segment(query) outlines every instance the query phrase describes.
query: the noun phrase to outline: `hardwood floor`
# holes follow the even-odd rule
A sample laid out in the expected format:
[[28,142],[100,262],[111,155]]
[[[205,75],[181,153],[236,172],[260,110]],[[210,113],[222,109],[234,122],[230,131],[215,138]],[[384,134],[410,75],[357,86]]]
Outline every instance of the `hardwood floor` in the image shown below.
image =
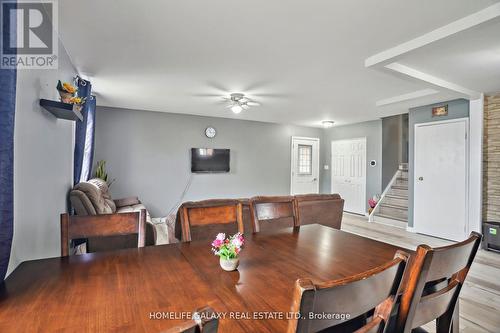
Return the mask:
[[[460,299],[460,331],[473,333],[480,332],[489,332],[496,333],[500,332],[500,254],[488,251],[480,250],[478,253],[466,280]],[[342,230],[398,246],[414,249],[420,244],[427,244],[433,247],[451,244],[451,241],[409,232],[403,229],[373,222],[369,223],[365,217],[348,214],[344,214],[342,225]],[[430,323],[424,327],[431,332],[435,332],[434,324]]]

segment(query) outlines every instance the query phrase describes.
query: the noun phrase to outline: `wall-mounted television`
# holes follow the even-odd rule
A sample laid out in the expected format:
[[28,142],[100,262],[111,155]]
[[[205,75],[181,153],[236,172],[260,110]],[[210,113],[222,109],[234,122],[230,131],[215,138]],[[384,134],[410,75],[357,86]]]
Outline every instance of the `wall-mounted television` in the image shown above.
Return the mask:
[[196,173],[206,173],[229,172],[230,170],[230,150],[228,149],[197,148],[191,148],[191,172]]

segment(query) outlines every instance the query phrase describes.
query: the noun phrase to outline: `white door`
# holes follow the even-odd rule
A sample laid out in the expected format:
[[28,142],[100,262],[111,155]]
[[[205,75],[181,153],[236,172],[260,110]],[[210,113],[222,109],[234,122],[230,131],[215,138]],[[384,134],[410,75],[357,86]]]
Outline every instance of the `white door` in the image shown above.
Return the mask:
[[468,148],[467,139],[468,119],[457,119],[457,120],[419,124],[415,125],[414,184],[414,227],[416,232],[457,241],[465,239],[468,207],[468,166]]
[[291,168],[291,195],[299,194],[319,193],[319,138],[292,137]]
[[359,138],[347,140],[332,141],[332,159],[331,164],[332,168],[331,185],[331,192],[339,194],[345,201],[344,206],[344,210],[350,212],[364,215],[366,210],[366,138]]

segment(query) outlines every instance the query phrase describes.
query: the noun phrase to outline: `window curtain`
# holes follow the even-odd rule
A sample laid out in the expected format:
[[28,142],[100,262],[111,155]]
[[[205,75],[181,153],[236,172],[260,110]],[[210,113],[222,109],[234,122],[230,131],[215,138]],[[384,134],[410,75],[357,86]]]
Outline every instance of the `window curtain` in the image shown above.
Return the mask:
[[87,98],[82,111],[83,121],[77,121],[76,125],[74,159],[74,185],[87,180],[91,177],[91,172],[93,163],[95,128],[96,101],[95,96],[92,96],[91,92],[91,84],[89,81],[78,78],[77,87],[78,85],[78,96]]
[[[13,69],[0,69],[0,281],[3,281],[8,267],[10,256],[13,231],[13,177],[14,133],[15,110],[16,90],[17,72],[15,68]],[[12,27],[16,27],[16,24],[11,22],[11,33],[10,38],[16,38],[15,31],[12,31]],[[6,26],[8,22],[3,21],[3,31],[7,31]]]

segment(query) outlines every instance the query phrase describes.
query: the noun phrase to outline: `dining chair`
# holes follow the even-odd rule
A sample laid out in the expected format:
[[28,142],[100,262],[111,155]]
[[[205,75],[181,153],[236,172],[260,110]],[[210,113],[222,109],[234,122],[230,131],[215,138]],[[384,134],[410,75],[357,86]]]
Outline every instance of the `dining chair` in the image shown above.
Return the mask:
[[300,225],[314,224],[315,223],[331,227],[340,230],[342,221],[344,201],[339,194],[305,194],[301,195],[295,195],[296,207],[297,211],[296,214],[300,222]]
[[397,332],[409,333],[413,331],[426,332],[421,326],[436,319],[436,333],[458,332],[458,300],[461,288],[474,259],[481,242],[482,235],[473,231],[467,240],[451,245],[434,249],[426,245],[419,245],[406,274],[406,287],[402,295],[397,320]]
[[242,205],[239,200],[227,199],[216,199],[194,202],[186,202],[181,205],[178,212],[181,235],[179,235],[180,239],[184,242],[199,240],[207,240],[215,238],[218,233],[222,232],[227,234],[244,233],[244,228],[242,218]]
[[[356,275],[335,280],[315,284],[309,279],[300,279],[296,281],[293,298],[291,313],[300,315],[294,316],[289,322],[287,333],[301,333],[318,332],[328,329],[328,332],[355,332],[359,333],[376,332],[383,332],[387,326],[391,313],[396,305],[398,292],[409,255],[402,251],[397,251],[393,259],[382,265]],[[367,323],[364,318],[371,318]]]
[[293,196],[258,196],[250,199],[250,210],[253,228],[254,232],[259,232],[264,230],[288,227],[296,227],[300,225],[300,222],[297,216],[296,202]]
[[172,328],[165,331],[162,333],[216,333],[218,329],[218,320],[212,308],[207,306],[200,309],[198,309],[193,313],[193,317],[192,319]]
[[124,237],[137,234],[137,247],[144,247],[145,243],[146,213],[145,209],[139,212],[135,212],[115,214],[107,214],[91,216],[72,216],[66,213],[60,215],[61,233],[61,256],[69,256],[69,242],[74,239],[89,238],[96,238],[117,236]]

